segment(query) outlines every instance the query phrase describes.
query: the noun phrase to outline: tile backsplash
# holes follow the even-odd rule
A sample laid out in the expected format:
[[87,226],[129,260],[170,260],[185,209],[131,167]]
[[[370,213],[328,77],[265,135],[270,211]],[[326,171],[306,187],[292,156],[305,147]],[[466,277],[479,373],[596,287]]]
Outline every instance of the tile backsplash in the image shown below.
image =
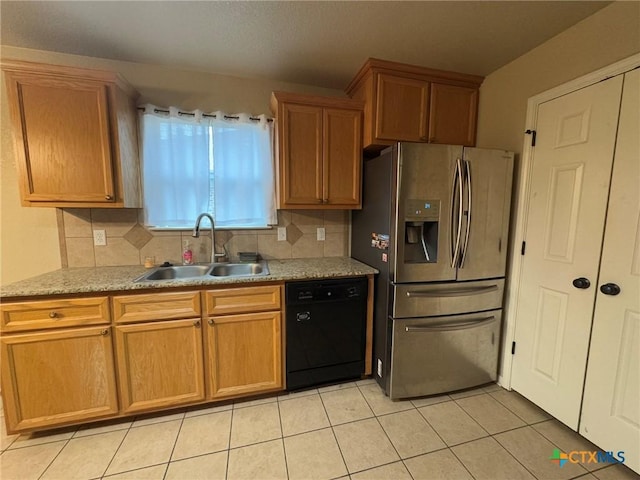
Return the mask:
[[[192,238],[191,230],[173,231],[155,231],[145,228],[142,221],[142,210],[134,209],[58,209],[58,222],[60,235],[62,267],[82,267],[144,264],[145,257],[154,257],[157,265],[166,261],[176,264],[182,263],[182,248],[184,240],[190,240],[195,262],[208,262],[210,258],[211,240],[206,220],[199,238]],[[225,248],[232,261],[237,261],[238,252],[258,252],[265,259],[275,259],[342,256],[349,256],[349,233],[350,211],[334,210],[321,211],[309,210],[279,210],[278,215],[278,227],[286,227],[287,241],[277,241],[277,228],[256,230],[216,230],[216,252],[222,253]],[[94,246],[93,230],[104,230],[106,235],[106,246]],[[317,227],[325,227],[325,241],[317,241]]]

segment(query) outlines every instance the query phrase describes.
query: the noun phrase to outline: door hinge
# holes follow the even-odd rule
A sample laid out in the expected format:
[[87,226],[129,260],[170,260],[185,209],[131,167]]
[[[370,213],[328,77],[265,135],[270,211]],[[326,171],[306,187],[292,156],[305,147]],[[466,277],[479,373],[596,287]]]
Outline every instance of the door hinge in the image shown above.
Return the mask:
[[511,350],[511,354],[514,355],[515,353],[516,346],[516,342],[514,341],[513,340]]
[[521,255],[525,255],[526,245],[526,241],[523,241],[521,247]]
[[534,130],[528,129],[524,132],[527,134],[532,135],[531,145],[533,148],[536,144],[536,138],[537,132]]

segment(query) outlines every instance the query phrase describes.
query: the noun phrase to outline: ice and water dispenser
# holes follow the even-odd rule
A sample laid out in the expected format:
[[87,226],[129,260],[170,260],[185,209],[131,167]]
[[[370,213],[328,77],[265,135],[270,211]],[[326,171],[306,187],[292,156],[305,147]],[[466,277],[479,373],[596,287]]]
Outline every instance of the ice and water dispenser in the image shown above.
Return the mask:
[[404,263],[433,263],[437,262],[438,252],[438,236],[440,209],[440,200],[416,199],[410,199],[405,202],[404,223],[405,228],[404,249]]

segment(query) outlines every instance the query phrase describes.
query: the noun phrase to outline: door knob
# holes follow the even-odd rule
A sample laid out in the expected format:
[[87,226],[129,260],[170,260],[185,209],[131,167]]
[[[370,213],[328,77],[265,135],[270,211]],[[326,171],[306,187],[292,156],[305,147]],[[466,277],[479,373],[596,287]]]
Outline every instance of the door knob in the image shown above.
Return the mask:
[[610,295],[614,296],[619,294],[621,291],[620,287],[617,284],[613,283],[607,283],[600,286],[600,290],[603,294]]
[[587,278],[581,277],[574,279],[572,283],[574,287],[578,288],[579,289],[588,289],[590,286],[590,282]]

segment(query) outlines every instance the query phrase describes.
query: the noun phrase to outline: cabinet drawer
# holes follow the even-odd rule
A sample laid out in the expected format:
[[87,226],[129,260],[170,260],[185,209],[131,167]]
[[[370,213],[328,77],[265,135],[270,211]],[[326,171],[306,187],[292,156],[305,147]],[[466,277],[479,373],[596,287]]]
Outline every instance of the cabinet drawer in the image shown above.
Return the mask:
[[108,297],[96,297],[92,298],[84,298],[40,301],[17,303],[4,303],[0,305],[1,318],[0,329],[5,332],[23,331],[64,327],[103,324],[110,322]]
[[218,315],[276,310],[279,310],[281,305],[281,294],[279,285],[273,286],[247,287],[213,290],[205,292],[206,313],[209,315]]
[[146,321],[200,317],[201,313],[200,298],[199,292],[173,292],[167,293],[115,296],[113,302],[114,321],[118,323],[126,323],[142,321]]

